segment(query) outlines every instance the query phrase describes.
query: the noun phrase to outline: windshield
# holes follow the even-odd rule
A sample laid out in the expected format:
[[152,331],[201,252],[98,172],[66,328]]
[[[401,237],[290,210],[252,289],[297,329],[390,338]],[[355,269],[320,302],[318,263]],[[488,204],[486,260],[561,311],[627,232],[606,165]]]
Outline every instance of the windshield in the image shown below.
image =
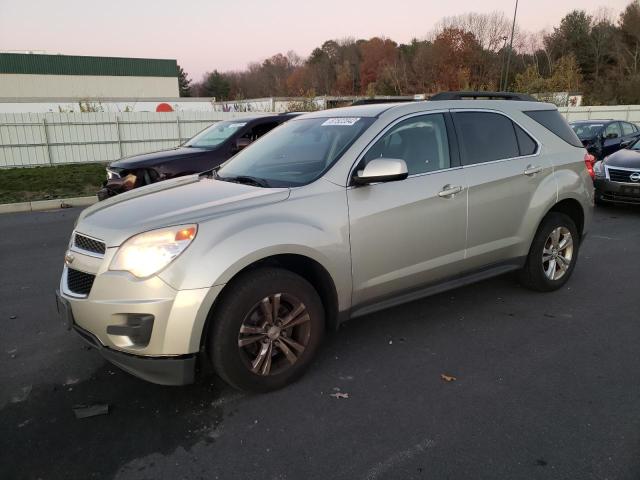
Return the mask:
[[578,137],[582,140],[587,139],[594,138],[604,125],[603,123],[574,123],[570,125]]
[[247,122],[229,121],[221,121],[207,128],[193,137],[184,144],[184,146],[198,148],[213,148],[221,144],[229,138],[241,128],[245,126]]
[[636,151],[640,151],[640,139],[638,139],[629,147],[630,149]]
[[375,120],[371,118],[355,118],[337,117],[335,118],[319,118],[291,120],[263,137],[249,148],[242,151],[223,165],[217,174],[222,180],[240,177],[250,177],[260,180],[264,185],[272,187],[290,187],[308,184],[320,177],[367,128]]

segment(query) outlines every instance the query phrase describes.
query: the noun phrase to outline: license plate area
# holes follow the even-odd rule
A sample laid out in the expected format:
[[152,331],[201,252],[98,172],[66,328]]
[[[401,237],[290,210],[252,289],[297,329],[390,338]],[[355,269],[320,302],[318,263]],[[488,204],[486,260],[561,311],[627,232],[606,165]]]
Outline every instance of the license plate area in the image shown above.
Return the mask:
[[74,322],[73,315],[70,304],[66,299],[61,296],[59,292],[56,292],[56,305],[59,318],[67,330],[71,330],[73,326]]
[[640,186],[623,186],[621,192],[622,194],[633,195],[640,195]]

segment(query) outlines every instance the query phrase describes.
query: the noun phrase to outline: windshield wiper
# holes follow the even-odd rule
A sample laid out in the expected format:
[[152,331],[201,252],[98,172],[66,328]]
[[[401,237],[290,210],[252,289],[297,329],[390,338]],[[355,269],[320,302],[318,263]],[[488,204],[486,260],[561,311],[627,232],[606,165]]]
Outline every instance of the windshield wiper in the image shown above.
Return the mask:
[[225,177],[219,176],[216,171],[216,178],[219,180],[232,182],[244,184],[257,186],[265,188],[269,188],[270,186],[267,180],[261,178],[250,176],[241,175],[237,176]]

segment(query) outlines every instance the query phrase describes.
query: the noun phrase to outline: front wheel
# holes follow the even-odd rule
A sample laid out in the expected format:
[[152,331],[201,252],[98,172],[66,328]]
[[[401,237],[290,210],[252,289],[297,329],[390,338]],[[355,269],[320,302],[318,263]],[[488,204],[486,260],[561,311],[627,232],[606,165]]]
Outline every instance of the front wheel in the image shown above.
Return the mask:
[[524,267],[519,274],[521,283],[527,287],[539,291],[552,291],[560,288],[568,281],[576,264],[579,247],[579,236],[576,225],[570,217],[558,212],[551,212],[543,220],[537,231],[533,241]]
[[245,391],[264,392],[281,388],[299,378],[308,366],[318,348],[324,333],[324,309],[316,290],[303,278],[289,271],[275,268],[262,268],[242,274],[229,285],[214,313],[212,329],[209,339],[209,349],[214,368],[220,377],[233,386]]

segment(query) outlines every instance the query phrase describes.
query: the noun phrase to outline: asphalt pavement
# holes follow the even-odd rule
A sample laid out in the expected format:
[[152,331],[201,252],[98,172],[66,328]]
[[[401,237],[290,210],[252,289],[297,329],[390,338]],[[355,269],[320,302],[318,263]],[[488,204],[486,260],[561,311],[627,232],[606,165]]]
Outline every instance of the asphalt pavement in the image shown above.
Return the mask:
[[[572,280],[558,292],[543,294],[527,291],[508,275],[354,320],[327,337],[316,362],[299,382],[283,390],[261,396],[236,392],[213,377],[186,387],[161,387],[141,381],[111,366],[57,321],[54,298],[67,242],[79,209],[0,215],[0,479],[78,479],[101,478],[136,479],[388,479],[639,479],[640,471],[640,208],[597,208],[592,232],[584,244]],[[109,404],[109,414],[76,420],[74,405]]]

